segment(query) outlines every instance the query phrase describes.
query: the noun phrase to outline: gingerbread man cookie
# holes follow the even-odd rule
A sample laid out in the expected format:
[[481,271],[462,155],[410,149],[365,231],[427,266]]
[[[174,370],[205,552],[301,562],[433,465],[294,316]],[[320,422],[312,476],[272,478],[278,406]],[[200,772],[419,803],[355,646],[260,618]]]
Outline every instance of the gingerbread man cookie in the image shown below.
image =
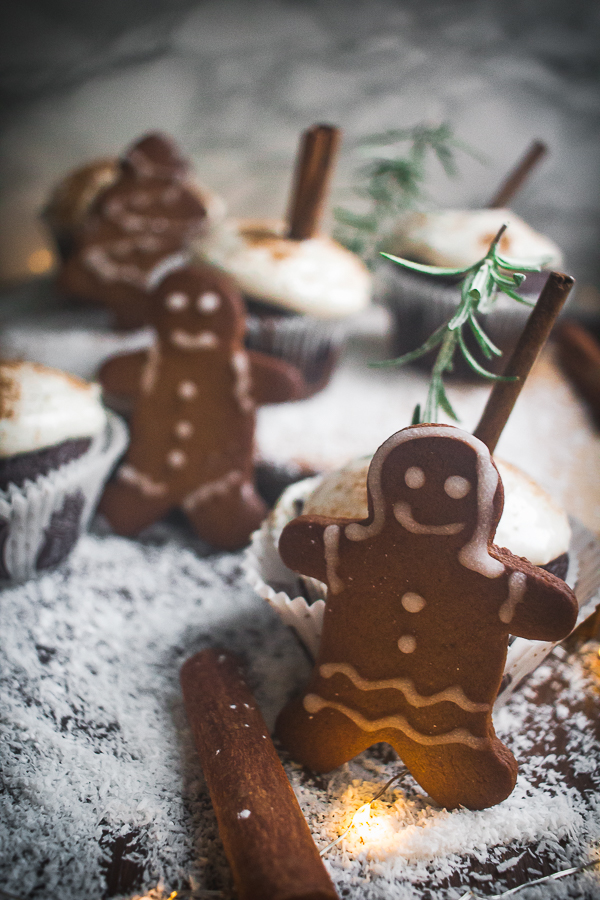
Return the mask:
[[276,731],[294,759],[319,772],[333,769],[378,741],[391,743],[423,789],[442,806],[482,809],[504,800],[514,788],[518,768],[512,753],[495,735],[490,712],[501,683],[509,634],[547,641],[560,640],[575,626],[578,602],[564,582],[492,543],[503,505],[503,487],[486,445],[471,435],[445,425],[421,425],[404,429],[387,440],[374,455],[368,474],[369,515],[364,521],[304,515],[288,524],[280,537],[280,556],[291,569],[324,581],[329,587],[318,659],[306,691],[281,712]]
[[190,256],[188,249],[189,242],[204,230],[208,212],[196,193],[187,185],[188,167],[169,138],[159,134],[150,134],[136,142],[121,160],[119,177],[97,197],[79,236],[75,250],[65,263],[59,276],[59,285],[69,294],[108,306],[113,312],[118,324],[126,328],[146,323],[146,294],[156,286],[166,273],[186,263]]
[[306,387],[298,370],[286,362],[243,350],[245,322],[241,297],[230,281],[213,268],[187,266],[168,274],[148,297],[148,317],[156,332],[156,341],[148,351],[117,357],[105,363],[99,378],[109,394],[129,395],[133,401],[130,447],[113,481],[105,491],[100,508],[117,532],[132,536],[176,506],[184,510],[200,537],[217,547],[233,549],[244,545],[267,511],[254,486],[253,457],[256,407],[260,404],[301,398]]

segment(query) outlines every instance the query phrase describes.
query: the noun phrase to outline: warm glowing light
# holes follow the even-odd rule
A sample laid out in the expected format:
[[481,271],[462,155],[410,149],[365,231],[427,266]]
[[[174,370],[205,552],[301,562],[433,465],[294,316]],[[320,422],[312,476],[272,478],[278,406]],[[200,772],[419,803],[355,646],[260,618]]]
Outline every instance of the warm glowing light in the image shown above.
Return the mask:
[[368,827],[371,816],[371,803],[366,803],[357,809],[352,819],[352,826],[358,828]]
[[47,272],[53,267],[54,261],[54,257],[50,250],[43,247],[32,252],[27,259],[27,267],[30,272],[34,274],[43,274]]

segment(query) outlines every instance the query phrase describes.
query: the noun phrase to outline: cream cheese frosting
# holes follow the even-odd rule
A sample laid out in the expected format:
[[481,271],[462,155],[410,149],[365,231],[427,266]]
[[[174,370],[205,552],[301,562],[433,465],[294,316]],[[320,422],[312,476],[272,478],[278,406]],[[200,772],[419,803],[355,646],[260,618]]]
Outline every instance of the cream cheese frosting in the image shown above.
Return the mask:
[[272,220],[230,220],[225,221],[196,243],[196,252],[203,260],[215,265],[233,277],[242,291],[254,299],[272,304],[292,312],[308,314],[325,319],[339,318],[359,313],[368,305],[371,292],[371,277],[366,267],[358,257],[327,236],[319,235],[302,240],[294,240],[284,237],[285,223]]
[[0,362],[0,459],[49,447],[69,439],[93,437],[102,432],[106,424],[106,414],[100,398],[100,385],[89,383],[59,370],[45,367],[35,362]]
[[562,267],[563,259],[560,249],[551,239],[535,231],[510,209],[483,209],[479,210],[445,210],[429,212],[411,212],[402,217],[386,247],[393,254],[427,264],[446,267],[466,267],[478,261],[486,254],[493,239],[503,224],[509,225],[500,241],[499,248],[501,255],[512,260],[537,263],[546,269]]
[[[494,538],[495,545],[506,547],[514,554],[526,558],[535,565],[545,565],[569,550],[571,532],[566,512],[554,502],[550,495],[518,468],[501,460],[494,459],[501,476],[505,493],[503,513]],[[302,514],[362,518],[368,515],[366,484],[366,479],[370,461],[369,457],[353,461],[338,471],[324,476],[306,499]]]

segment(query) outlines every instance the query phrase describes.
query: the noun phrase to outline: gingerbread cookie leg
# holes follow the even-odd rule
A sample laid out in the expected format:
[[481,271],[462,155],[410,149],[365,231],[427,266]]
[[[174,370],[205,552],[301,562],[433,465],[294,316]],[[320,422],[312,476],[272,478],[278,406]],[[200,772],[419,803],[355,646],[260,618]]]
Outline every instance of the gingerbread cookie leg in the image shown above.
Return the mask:
[[126,478],[129,468],[125,465],[119,471],[117,479],[107,485],[99,507],[99,512],[105,515],[114,531],[125,536],[134,536],[167,513],[173,506],[173,501],[164,495],[156,496],[145,495],[141,493],[139,487],[118,479],[122,472]]
[[326,708],[314,713],[307,710],[304,699],[308,701],[310,707],[311,694],[287,705],[279,715],[276,724],[276,734],[284,746],[290,749],[295,760],[318,772],[328,772],[346,762],[373,744],[384,739],[365,732],[346,716],[333,708]]
[[509,796],[515,786],[517,774],[517,763],[509,749],[495,736],[480,749],[456,743],[433,746],[424,746],[397,732],[389,732],[378,739],[390,742],[415,779],[428,795],[441,806],[450,809],[462,806],[472,810],[483,809],[501,802]]
[[244,478],[242,473],[234,470],[217,481],[200,486],[183,500],[182,507],[200,537],[210,543],[223,549],[234,550],[244,546],[248,543],[251,533],[259,527],[267,512],[265,504],[256,492],[253,484]]

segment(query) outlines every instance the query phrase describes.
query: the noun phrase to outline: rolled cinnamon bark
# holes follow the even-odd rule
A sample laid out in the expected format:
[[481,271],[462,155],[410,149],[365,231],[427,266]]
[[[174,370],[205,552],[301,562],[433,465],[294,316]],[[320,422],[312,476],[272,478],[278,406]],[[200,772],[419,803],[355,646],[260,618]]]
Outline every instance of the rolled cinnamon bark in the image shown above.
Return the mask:
[[302,134],[297,161],[288,218],[288,238],[299,240],[309,238],[317,232],[328,187],[339,145],[341,134],[340,129],[329,125],[314,125]]
[[547,147],[542,141],[536,140],[531,145],[525,155],[508,175],[488,204],[488,208],[502,208],[507,206],[540,161],[547,154]]
[[528,319],[515,349],[502,374],[516,379],[512,381],[499,381],[495,382],[474,435],[483,441],[493,453],[503,429],[508,419],[525,381],[540,351],[547,339],[554,323],[574,283],[574,279],[570,276],[556,272],[551,272],[537,302]]
[[210,649],[197,654],[183,664],[180,675],[186,709],[217,818],[220,833],[232,870],[240,900],[336,900],[337,894],[325,869],[292,789],[277,755],[255,700],[241,676],[239,660],[224,651]]

